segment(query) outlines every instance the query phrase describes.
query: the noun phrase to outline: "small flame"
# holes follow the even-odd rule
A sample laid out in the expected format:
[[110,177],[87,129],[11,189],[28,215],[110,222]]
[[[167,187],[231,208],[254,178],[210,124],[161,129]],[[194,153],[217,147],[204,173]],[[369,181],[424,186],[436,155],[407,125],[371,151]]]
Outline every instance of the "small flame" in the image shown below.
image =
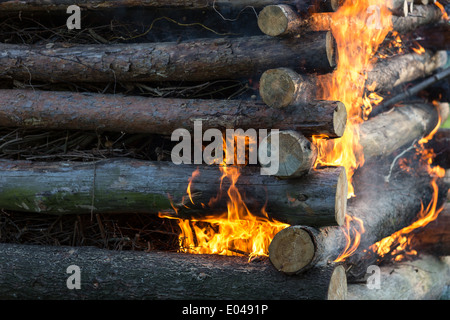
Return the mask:
[[411,49],[416,53],[420,55],[424,54],[425,53],[425,49],[418,43],[415,44],[419,47],[416,48],[412,47]]
[[[346,246],[344,250],[338,257],[334,262],[341,262],[350,256],[356,251],[359,246],[361,240],[361,236],[365,231],[363,221],[357,217],[351,216],[347,214],[345,218],[345,224],[343,227],[344,234],[347,241]],[[352,221],[356,223],[357,227],[352,226]]]
[[442,14],[442,19],[446,21],[449,21],[450,20],[448,15],[443,5],[437,1],[436,0],[435,5],[441,10]]

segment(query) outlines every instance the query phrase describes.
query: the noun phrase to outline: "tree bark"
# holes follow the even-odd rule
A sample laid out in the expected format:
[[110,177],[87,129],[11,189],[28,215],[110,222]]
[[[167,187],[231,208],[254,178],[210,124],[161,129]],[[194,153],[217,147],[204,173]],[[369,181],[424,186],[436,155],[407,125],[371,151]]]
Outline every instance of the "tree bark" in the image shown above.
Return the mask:
[[347,114],[345,109],[339,104],[328,102],[312,102],[300,108],[294,106],[279,110],[274,110],[261,103],[249,101],[231,100],[198,100],[159,98],[151,98],[135,96],[109,95],[86,93],[34,91],[30,90],[0,90],[1,99],[0,104],[0,126],[13,127],[56,129],[69,129],[80,130],[125,132],[130,133],[152,133],[166,135],[171,135],[175,130],[183,128],[193,133],[195,124],[201,124],[203,131],[210,128],[221,129],[264,129],[297,130],[305,135],[324,134],[334,137],[341,135],[343,131],[342,124]]
[[389,91],[396,86],[428,76],[438,69],[446,65],[448,58],[446,51],[439,51],[435,53],[428,50],[421,54],[413,53],[397,56],[392,58],[379,61],[374,65],[374,68],[367,73],[366,85],[370,87],[372,91]]
[[12,78],[26,81],[69,82],[95,82],[146,81],[152,82],[169,81],[205,81],[217,79],[244,78],[258,76],[267,69],[278,67],[292,67],[304,72],[328,72],[332,70],[329,60],[330,42],[327,38],[328,32],[319,32],[294,40],[282,40],[264,36],[212,39],[197,39],[184,42],[116,44],[106,45],[72,45],[68,47],[56,43],[52,48],[36,45],[31,46],[11,44],[0,44],[0,74],[2,78]]
[[419,254],[424,252],[438,256],[450,256],[450,202],[448,202],[438,216],[436,220],[431,222],[423,228],[414,233],[410,243],[411,249],[416,250]]
[[[396,263],[381,266],[380,270],[379,287],[376,287],[376,281],[368,281],[368,283],[348,284],[348,300],[439,300],[445,287],[449,285],[450,273],[450,257],[440,258],[430,255],[421,255],[412,261],[394,262]],[[369,276],[378,276],[374,273],[370,273]]]
[[[190,165],[175,165],[169,162],[152,162],[127,159],[111,159],[93,163],[6,161],[0,161],[0,208],[13,211],[63,215],[69,214],[116,213],[145,213],[156,214],[160,212],[180,218],[202,217],[227,213],[227,192],[231,182],[227,179],[222,179],[222,173],[217,166],[206,166],[199,168],[199,175],[193,178],[190,187],[192,202],[187,192],[189,180],[198,166]],[[261,175],[259,168],[243,167],[240,171],[240,175],[236,185],[251,213],[256,216],[266,217],[262,210],[266,210],[270,218],[289,224],[302,224],[319,226],[343,224],[346,209],[347,196],[341,188],[347,184],[344,168],[329,168],[313,171],[305,179],[287,180],[279,180],[269,176]]]
[[[444,66],[447,62],[447,55],[446,51],[440,51],[433,53],[427,51],[421,55],[416,53],[407,54],[384,60],[377,62],[371,70],[366,71],[367,76],[366,85],[372,91],[386,92],[401,84],[416,80],[431,74],[436,70]],[[301,104],[316,99],[320,90],[320,82],[331,75],[325,75],[317,76],[300,74],[293,70],[288,68],[278,68],[265,71],[262,75],[260,81],[260,96],[267,105],[277,107],[282,107],[295,104]]]
[[402,106],[398,106],[387,112],[382,113],[361,124],[359,132],[360,136],[360,144],[363,148],[364,156],[365,160],[373,159],[379,157],[385,157],[402,148],[411,146],[416,142],[433,131],[439,123],[439,116],[444,122],[447,118],[449,113],[449,107],[448,103],[441,103],[436,106],[430,103],[422,102],[411,102]]
[[[195,255],[161,252],[111,251],[88,247],[58,247],[0,244],[0,297],[4,299],[74,299],[105,300],[132,299],[173,300],[183,299],[222,300],[266,300],[281,299],[292,300],[345,299],[347,290],[345,271],[341,265],[326,266],[297,277],[288,277],[274,270],[268,261],[253,262],[249,263],[246,258],[209,255]],[[66,271],[70,265],[78,266],[80,270],[80,289],[69,290],[66,284],[71,274]]]
[[[348,212],[349,217],[361,219],[365,231],[361,236],[360,242],[356,251],[345,259],[345,263],[352,268],[347,273],[352,279],[361,277],[369,264],[373,264],[374,260],[368,257],[367,249],[375,243],[412,223],[416,219],[421,207],[422,202],[426,204],[432,199],[433,190],[430,184],[431,179],[427,173],[416,172],[413,174],[399,173],[387,184],[376,170],[361,169],[360,176],[354,176],[356,196],[349,201]],[[306,226],[297,225],[283,229],[275,235],[269,248],[269,256],[271,261],[277,269],[288,274],[297,274],[305,271],[314,266],[326,265],[330,261],[336,261],[340,254],[344,252],[347,245],[346,226],[322,228],[318,229]],[[439,207],[446,197],[448,187],[440,179],[439,183]],[[362,231],[356,220],[352,220],[349,224],[354,229]]]

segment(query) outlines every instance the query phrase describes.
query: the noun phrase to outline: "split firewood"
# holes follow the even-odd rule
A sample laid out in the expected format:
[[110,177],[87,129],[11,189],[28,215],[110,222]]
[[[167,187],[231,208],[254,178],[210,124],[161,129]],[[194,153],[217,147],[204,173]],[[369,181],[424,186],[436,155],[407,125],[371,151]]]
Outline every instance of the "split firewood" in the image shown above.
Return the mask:
[[[270,134],[261,142],[260,147],[264,150],[273,151],[278,153],[277,161],[278,163],[278,171],[272,175],[282,178],[290,178],[302,176],[310,172],[317,158],[317,148],[307,139],[301,134],[295,131],[282,131]],[[268,166],[272,166],[272,162],[265,165]],[[273,143],[274,137],[276,142],[275,144]]]
[[[331,30],[331,23],[339,23],[332,20],[336,18],[336,14],[330,13],[313,13],[306,18],[302,18],[293,6],[287,5],[280,4],[267,6],[258,14],[258,25],[261,31],[266,34],[272,36],[297,35],[304,33],[306,31],[312,31]],[[407,17],[409,10],[408,0],[394,0],[392,1],[387,1],[387,6],[393,14],[400,16]]]
[[348,285],[348,300],[439,300],[448,283],[450,276],[450,257],[443,258],[439,258],[429,254],[419,254],[421,256],[399,262],[391,263],[381,266],[379,275],[374,267],[368,271],[368,276],[374,277],[366,282],[352,283]]
[[[58,162],[0,161],[0,208],[13,211],[63,215],[68,214],[123,213],[127,212],[157,214],[161,212],[181,218],[203,217],[214,215],[218,216],[227,212],[227,199],[226,192],[232,182],[222,178],[222,173],[217,166],[176,165],[168,161],[158,162],[141,161],[132,159],[110,159],[92,163]],[[261,175],[260,168],[243,167],[240,171],[240,175],[236,185],[241,194],[245,195],[246,206],[256,216],[262,216],[262,209],[266,210],[270,218],[289,224],[301,224],[318,226],[339,225],[344,222],[347,200],[346,186],[348,181],[343,167],[317,169],[303,179],[289,180],[281,180],[265,175]],[[187,192],[188,182],[196,169],[200,171],[190,185],[190,197]]]
[[[299,18],[294,11],[290,8],[292,12],[286,9],[286,5],[277,9],[270,8],[260,16],[258,23],[262,32],[272,35],[282,35],[292,33],[300,33],[308,31],[328,31],[344,23],[338,19],[336,14],[332,12],[326,12],[314,13],[303,19]],[[400,0],[401,6],[396,8],[391,8],[392,31],[400,33],[407,33],[412,31],[421,26],[439,22],[442,18],[442,12],[436,5],[415,5],[412,10],[404,8],[405,2]],[[358,19],[346,21],[349,25],[361,23]]]
[[[318,268],[299,276],[289,277],[274,270],[267,260],[249,263],[247,258],[212,255],[195,255],[152,251],[148,252],[104,250],[92,247],[79,247],[39,246],[8,244],[0,244],[0,263],[2,270],[0,281],[0,297],[7,299],[80,299],[100,300],[129,299],[186,299],[239,300],[243,299],[266,300],[278,299],[289,300],[345,300],[347,292],[347,280],[343,266],[338,264]],[[69,266],[78,266],[80,270],[80,290],[68,290],[66,284],[70,275],[67,271]]]
[[[386,92],[391,90],[395,87],[408,82],[430,75],[436,70],[444,66],[447,62],[448,57],[446,51],[439,51],[434,53],[427,51],[421,54],[415,53],[411,53],[398,56],[377,62],[372,68],[366,72],[367,76],[366,85],[372,91]],[[262,99],[267,105],[275,107],[284,107],[290,105],[298,105],[317,98],[318,93],[320,90],[320,82],[331,76],[327,75],[316,76],[300,74],[288,68],[278,68],[265,71],[260,78],[260,94]]]
[[311,33],[293,41],[288,39],[282,40],[265,36],[213,39],[197,39],[184,42],[113,44],[107,46],[99,45],[63,45],[55,43],[50,49],[45,46],[35,45],[0,44],[0,77],[26,81],[71,82],[168,81],[201,81],[259,76],[265,70],[276,67],[291,67],[297,70],[316,72],[329,72],[332,68],[329,59],[334,51],[332,38],[328,32]]
[[[421,203],[430,203],[433,193],[433,189],[430,183],[431,179],[428,173],[418,169],[412,174],[398,172],[388,184],[378,168],[362,168],[354,178],[357,196],[349,201],[348,214],[350,219],[349,226],[362,233],[358,247],[345,261],[347,265],[353,267],[346,273],[352,278],[359,279],[369,265],[374,263],[373,259],[366,258],[368,248],[375,243],[412,223],[416,218],[421,209]],[[276,234],[269,247],[269,257],[274,266],[279,270],[288,274],[297,274],[305,271],[313,266],[325,265],[330,261],[335,261],[347,246],[347,232],[344,226],[339,227],[315,228],[297,225],[286,228]],[[439,178],[438,183],[439,188],[438,207],[445,201],[448,188]]]
[[431,222],[426,226],[415,232],[409,244],[410,248],[420,253],[424,252],[439,256],[450,256],[450,202],[448,202],[439,214],[436,220]]
[[347,112],[341,103],[330,101],[312,101],[300,108],[294,106],[279,110],[270,109],[263,103],[251,101],[232,100],[151,98],[136,96],[110,95],[88,93],[18,90],[0,90],[0,126],[11,127],[105,131],[136,133],[150,133],[170,135],[177,129],[182,128],[192,132],[196,123],[200,123],[204,130],[211,128],[222,129],[272,129],[301,131],[304,135],[325,134],[334,137],[342,136]]
[[360,136],[360,143],[363,148],[364,156],[365,160],[373,159],[377,157],[385,157],[400,149],[409,147],[419,140],[433,131],[439,123],[439,117],[443,122],[449,116],[449,103],[442,103],[434,105],[430,103],[416,102],[418,103],[408,103],[398,106],[387,112],[382,113],[361,124],[359,132]]

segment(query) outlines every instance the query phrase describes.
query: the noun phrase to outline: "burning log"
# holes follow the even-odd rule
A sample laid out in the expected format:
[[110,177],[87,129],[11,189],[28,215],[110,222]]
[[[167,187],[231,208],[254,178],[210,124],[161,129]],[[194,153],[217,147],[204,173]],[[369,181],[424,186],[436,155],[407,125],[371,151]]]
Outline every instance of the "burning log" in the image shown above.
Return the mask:
[[27,81],[72,82],[165,81],[205,81],[215,79],[246,78],[257,75],[268,69],[276,67],[295,67],[301,71],[328,72],[332,70],[330,58],[334,51],[332,38],[327,31],[308,35],[296,41],[275,39],[265,36],[213,39],[197,39],[184,42],[113,44],[107,46],[99,45],[73,45],[69,47],[55,44],[51,48],[36,45],[32,46],[9,44],[0,44],[0,74],[2,78],[13,78]]
[[263,129],[297,130],[307,135],[318,134],[326,134],[332,137],[339,137],[343,132],[342,125],[345,121],[347,113],[342,104],[335,102],[312,102],[303,108],[291,107],[281,110],[274,110],[261,103],[251,101],[229,100],[196,100],[160,98],[151,98],[135,96],[109,95],[86,93],[33,91],[21,90],[0,90],[0,126],[9,127],[21,127],[54,129],[97,130],[134,133],[151,133],[171,135],[176,129],[183,128],[193,132],[196,119],[200,121],[203,129],[214,128],[220,129],[227,128],[255,129],[255,125]]
[[449,110],[449,103],[442,103],[434,105],[430,103],[425,103],[421,102],[415,103],[411,102],[402,106],[398,106],[387,112],[382,113],[362,124],[359,131],[360,135],[360,143],[363,148],[364,156],[366,160],[389,155],[398,150],[406,146],[410,146],[414,144],[422,138],[430,133],[435,129],[439,122],[439,117],[444,121],[448,118]]
[[[0,263],[2,270],[0,281],[0,297],[16,299],[93,299],[98,300],[109,299],[183,299],[187,297],[191,299],[236,300],[249,299],[260,300],[284,299],[289,300],[345,300],[347,292],[347,281],[344,268],[338,264],[316,269],[297,277],[288,277],[274,270],[268,261],[264,261],[249,263],[245,257],[230,257],[214,255],[193,255],[152,251],[148,252],[103,250],[91,247],[59,247],[0,244]],[[66,284],[70,275],[66,271],[70,265],[80,266],[81,270],[80,290],[68,290]]]
[[435,53],[427,50],[421,54],[415,53],[406,54],[383,60],[377,62],[372,69],[367,74],[366,84],[374,91],[387,91],[401,84],[413,81],[430,75],[438,69],[445,66],[448,60],[448,56],[446,51],[439,51]]
[[[93,163],[9,161],[0,161],[0,208],[13,211],[63,215],[67,214],[126,213],[130,212],[156,214],[160,212],[180,218],[205,217],[205,215],[218,216],[227,212],[227,200],[226,191],[232,182],[222,178],[222,173],[217,166],[204,166],[190,185],[190,194],[186,189],[188,181],[197,167],[192,165],[175,165],[169,162],[152,162],[129,159],[110,159]],[[261,174],[259,168],[244,167],[240,171],[240,175],[236,185],[241,194],[245,194],[245,204],[253,215],[262,217],[264,209],[268,212],[271,219],[290,224],[301,224],[318,226],[339,225],[343,223],[346,211],[347,197],[346,191],[347,179],[344,168],[326,168],[312,172],[305,179],[287,180],[280,180]]]
[[[431,200],[434,191],[430,183],[431,179],[428,173],[417,172],[413,175],[400,172],[387,184],[378,171],[363,168],[360,172],[359,181],[355,184],[358,188],[357,197],[350,200],[348,208],[349,216],[347,223],[362,234],[360,240],[359,247],[344,261],[353,267],[347,274],[354,278],[359,278],[367,266],[374,262],[370,259],[365,259],[367,249],[376,242],[411,224],[416,218],[421,209],[421,203],[427,203]],[[283,229],[275,235],[269,248],[269,257],[276,269],[288,274],[297,274],[305,271],[313,266],[325,265],[330,261],[336,261],[339,255],[346,250],[348,242],[348,233],[344,227],[332,227],[316,229],[311,227],[298,225]],[[439,182],[439,202],[446,198],[447,189],[441,178]]]
[[[310,172],[317,158],[317,148],[307,139],[302,135],[294,131],[282,131],[275,133],[271,133],[261,142],[260,147],[264,150],[271,150],[275,147],[278,154],[277,160],[278,162],[278,171],[272,175],[282,178],[289,178],[302,176]],[[277,145],[274,146],[272,142],[274,136],[276,136]],[[265,165],[270,167],[272,163]]]
[[[284,30],[290,29],[294,32],[319,31],[326,31],[331,30],[333,26],[337,26],[343,22],[336,18],[336,14],[332,12],[324,12],[311,14],[309,17],[303,20],[290,13],[286,15],[287,10],[273,9],[268,9],[261,17],[261,22],[258,21],[261,31],[270,35],[281,35],[289,33]],[[406,10],[404,1],[387,1],[387,3],[392,3],[400,7],[391,7],[392,16],[391,17],[393,31],[400,33],[407,33],[412,31],[421,26],[439,22],[442,18],[442,12],[437,6],[425,5],[415,5],[412,10]],[[357,19],[354,23],[351,19],[348,24],[356,23]],[[405,15],[408,11],[410,13]]]
[[351,284],[348,285],[348,300],[439,300],[447,284],[450,277],[450,258],[438,258],[428,254],[423,254],[411,261],[396,262],[392,264],[381,266],[379,283],[374,282]]
[[[406,54],[377,62],[372,69],[367,71],[367,77],[366,84],[371,90],[384,91],[392,90],[393,87],[408,82],[430,75],[437,69],[443,67],[447,62],[447,55],[446,51],[440,51],[433,53],[426,51],[422,54],[413,53]],[[325,75],[315,77],[310,75],[302,75],[288,68],[278,68],[269,70],[262,74],[260,81],[260,94],[262,99],[267,105],[277,107],[283,107],[294,104],[301,104],[316,99],[318,94],[321,80],[331,76]]]
[[[278,4],[280,5],[268,5],[258,14],[258,25],[261,31],[267,35],[275,37],[275,36],[296,35],[304,33],[306,31],[317,31],[330,30],[333,18],[336,15],[332,13],[314,13],[303,19],[291,5]],[[408,0],[395,0],[393,1],[387,1],[388,8],[396,15],[406,17],[409,11]]]
[[425,253],[441,256],[446,256],[450,255],[450,202],[445,205],[442,212],[438,216],[436,220],[431,222],[412,236],[410,247],[418,252],[427,252]]

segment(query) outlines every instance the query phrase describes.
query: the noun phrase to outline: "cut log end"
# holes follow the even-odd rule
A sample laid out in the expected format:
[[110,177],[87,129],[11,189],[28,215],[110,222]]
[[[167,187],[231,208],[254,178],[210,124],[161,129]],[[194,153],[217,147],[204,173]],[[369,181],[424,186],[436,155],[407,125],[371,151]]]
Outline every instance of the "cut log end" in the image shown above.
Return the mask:
[[333,115],[333,125],[335,133],[337,137],[342,137],[344,133],[346,127],[347,119],[347,111],[344,103],[337,101],[336,107],[335,111]]
[[265,104],[272,107],[285,107],[293,103],[295,99],[297,91],[297,84],[302,81],[302,77],[298,73],[286,68],[280,68],[276,69],[270,69],[263,73],[260,80],[260,95]]
[[283,231],[276,234],[269,247],[269,258],[276,269],[286,274],[292,275],[301,272],[306,267],[310,265],[314,259],[316,248],[310,233],[300,226],[293,226],[283,230]]
[[338,264],[331,275],[330,284],[328,288],[328,300],[347,300],[347,278],[344,266]]
[[337,64],[337,44],[335,39],[333,36],[331,31],[326,32],[326,49],[328,61],[331,67],[335,67]]
[[[274,175],[280,178],[286,178],[299,177],[309,173],[317,158],[317,147],[313,144],[301,134],[295,131],[283,131],[271,133],[261,143],[262,150],[267,150],[272,160],[273,154],[277,155],[276,159],[278,160],[278,171],[272,175]],[[273,163],[269,163],[264,166],[269,166],[273,167]]]
[[346,171],[343,166],[338,179],[336,190],[336,197],[335,216],[337,224],[340,226],[344,224],[347,211],[348,186],[348,181]]
[[264,8],[258,15],[258,25],[261,31],[267,35],[272,36],[280,36],[284,35],[293,31],[291,28],[292,24],[298,24],[300,18],[297,15],[293,9],[286,5],[269,5]]

